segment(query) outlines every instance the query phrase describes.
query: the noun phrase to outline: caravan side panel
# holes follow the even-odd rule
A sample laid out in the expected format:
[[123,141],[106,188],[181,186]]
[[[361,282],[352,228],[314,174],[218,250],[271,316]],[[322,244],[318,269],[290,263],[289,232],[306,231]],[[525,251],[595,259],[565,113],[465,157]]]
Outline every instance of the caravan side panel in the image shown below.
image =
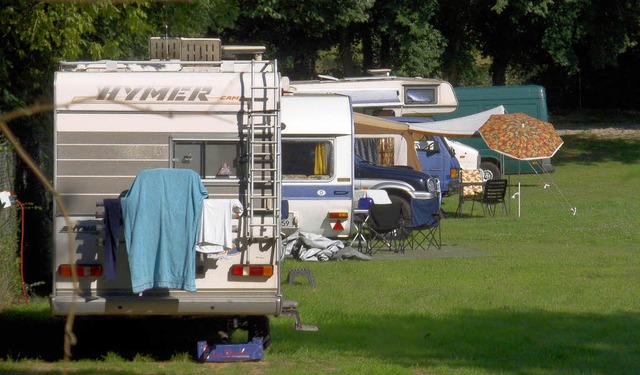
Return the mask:
[[437,114],[453,112],[457,108],[458,102],[451,83],[437,79],[400,77],[360,77],[358,78],[349,78],[333,81],[308,81],[292,82],[291,87],[295,88],[295,93],[330,93],[348,95],[352,100],[353,108],[360,112],[371,115],[390,116],[430,116]]
[[349,97],[340,95],[295,95],[282,97],[283,145],[283,196],[289,203],[290,216],[283,221],[283,229],[289,233],[297,230],[321,235],[330,238],[349,236],[351,228],[351,210],[353,202],[353,124],[352,111]]

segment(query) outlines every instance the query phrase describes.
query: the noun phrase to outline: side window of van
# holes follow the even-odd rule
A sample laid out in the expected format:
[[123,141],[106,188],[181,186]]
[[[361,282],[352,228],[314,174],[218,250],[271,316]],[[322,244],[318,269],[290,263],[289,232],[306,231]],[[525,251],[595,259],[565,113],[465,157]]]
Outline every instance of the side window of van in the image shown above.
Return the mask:
[[311,179],[315,180],[330,179],[333,174],[333,167],[334,153],[333,144],[330,140],[288,139],[283,139],[282,144],[282,171],[283,179]]

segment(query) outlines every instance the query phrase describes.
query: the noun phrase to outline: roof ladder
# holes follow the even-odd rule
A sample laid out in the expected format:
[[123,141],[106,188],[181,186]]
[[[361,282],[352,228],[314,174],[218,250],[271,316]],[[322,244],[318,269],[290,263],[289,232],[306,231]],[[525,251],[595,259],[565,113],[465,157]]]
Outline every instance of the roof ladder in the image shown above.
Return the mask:
[[[281,135],[280,112],[280,99],[281,91],[276,61],[271,61],[267,64],[263,61],[252,61],[251,67],[250,90],[248,104],[247,148],[248,154],[248,193],[247,216],[248,222],[246,226],[247,236],[250,242],[275,240],[280,237],[281,204],[281,160],[280,139]],[[265,74],[266,70],[273,74]]]

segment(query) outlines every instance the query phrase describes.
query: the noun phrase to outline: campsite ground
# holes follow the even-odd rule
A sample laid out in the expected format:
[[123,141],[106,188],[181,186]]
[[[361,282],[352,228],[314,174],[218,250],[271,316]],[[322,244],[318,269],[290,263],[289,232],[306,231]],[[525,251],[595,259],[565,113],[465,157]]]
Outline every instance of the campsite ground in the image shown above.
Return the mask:
[[[490,219],[479,214],[461,219],[446,219],[443,224],[443,249],[402,254],[378,253],[373,261],[311,262],[284,262],[284,281],[288,269],[305,267],[314,272],[316,287],[312,288],[302,279],[282,286],[285,297],[299,301],[303,323],[319,325],[318,333],[294,331],[292,318],[272,319],[272,345],[258,363],[197,364],[192,357],[196,339],[208,330],[206,324],[191,321],[149,320],[78,320],[76,328],[78,339],[73,362],[61,362],[62,336],[61,320],[52,319],[45,303],[24,304],[0,313],[0,373],[45,374],[201,374],[213,372],[224,374],[314,374],[339,373],[400,374],[585,374],[640,374],[640,254],[637,249],[640,201],[633,198],[640,180],[640,116],[633,114],[624,118],[619,113],[593,114],[554,116],[551,120],[566,140],[554,163],[553,184],[561,187],[560,194],[541,188],[538,176],[524,176],[523,217],[499,215]],[[578,214],[572,217],[565,204],[578,206]],[[445,199],[445,208],[456,204],[453,197]]]

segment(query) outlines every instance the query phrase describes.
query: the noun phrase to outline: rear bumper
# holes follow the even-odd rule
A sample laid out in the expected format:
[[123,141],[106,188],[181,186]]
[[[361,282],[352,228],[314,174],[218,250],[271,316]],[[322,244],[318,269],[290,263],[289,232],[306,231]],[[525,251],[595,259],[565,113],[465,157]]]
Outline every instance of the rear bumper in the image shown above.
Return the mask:
[[160,297],[129,296],[104,298],[100,297],[56,296],[51,297],[51,303],[53,315],[67,315],[73,306],[76,315],[138,315],[161,316],[190,315],[194,316],[265,315],[279,316],[282,306],[283,296],[218,297],[190,295],[176,297]]

